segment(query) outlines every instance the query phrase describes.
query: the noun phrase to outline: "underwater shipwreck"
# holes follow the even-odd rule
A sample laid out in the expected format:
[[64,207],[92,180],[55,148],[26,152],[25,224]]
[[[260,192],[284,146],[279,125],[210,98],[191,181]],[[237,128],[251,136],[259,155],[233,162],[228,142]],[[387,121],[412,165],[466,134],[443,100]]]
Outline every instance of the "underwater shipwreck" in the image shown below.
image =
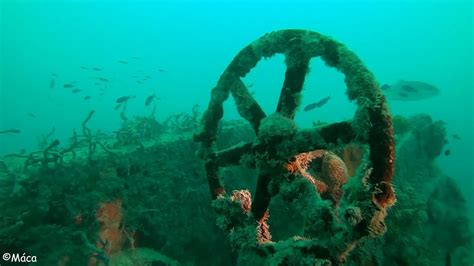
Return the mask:
[[[0,250],[36,256],[38,265],[471,265],[473,260],[472,232],[465,199],[454,180],[439,169],[435,162],[447,142],[445,124],[424,114],[409,117],[391,116],[387,101],[374,76],[357,56],[342,43],[316,32],[301,30],[282,30],[266,34],[241,50],[224,71],[211,93],[209,105],[202,114],[195,108],[190,113],[172,116],[160,123],[153,115],[129,118],[122,113],[122,128],[110,134],[87,127],[95,112],[84,114],[84,121],[71,136],[69,143],[62,143],[50,134],[44,136],[38,150],[27,154],[6,154],[0,160]],[[317,57],[344,75],[349,99],[357,104],[357,111],[350,120],[300,129],[293,120],[298,109],[310,60]],[[286,65],[285,78],[274,113],[266,114],[241,80],[261,59],[284,53]],[[223,121],[223,104],[232,95],[242,120]]]

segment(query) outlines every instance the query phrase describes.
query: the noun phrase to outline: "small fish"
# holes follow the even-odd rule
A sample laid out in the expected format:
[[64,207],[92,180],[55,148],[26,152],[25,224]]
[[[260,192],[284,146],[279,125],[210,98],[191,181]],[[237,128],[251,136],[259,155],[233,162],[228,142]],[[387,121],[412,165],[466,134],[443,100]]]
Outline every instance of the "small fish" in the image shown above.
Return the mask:
[[91,68],[95,71],[102,71],[102,69],[97,67]]
[[35,117],[37,116],[32,113],[28,113],[27,116],[31,118],[37,118]]
[[327,97],[326,97],[317,102],[307,105],[304,109],[304,111],[308,111],[312,110],[316,108],[322,107],[324,105],[329,101],[331,97],[329,96]]
[[99,82],[95,82],[94,85],[97,86],[101,85],[103,84]]
[[121,60],[117,61],[122,64],[128,64],[128,62]]
[[68,83],[67,83],[62,86],[65,88],[73,88],[74,86],[74,84]]
[[93,97],[89,96],[86,96],[85,95],[84,100],[89,100]]
[[110,81],[106,78],[102,77],[97,77],[97,79],[103,82],[108,82]]
[[139,80],[135,81],[140,84],[143,84],[143,82]]
[[145,102],[145,106],[149,106],[151,103],[155,98],[155,94],[153,94],[147,97]]
[[453,139],[457,140],[461,140],[461,137],[457,134],[453,134],[452,137]]
[[57,74],[53,73],[50,75],[53,77],[57,77]]
[[408,96],[408,94],[403,92],[399,92],[398,95],[404,98],[407,98]]
[[125,103],[121,102],[119,103],[115,106],[114,110],[118,110],[122,105],[123,107],[123,104]]
[[81,89],[75,89],[71,91],[73,92],[71,93],[78,93],[82,91]]
[[132,59],[138,60],[142,59],[139,57],[132,57]]
[[12,128],[11,129],[1,130],[0,129],[0,134],[10,133],[14,133],[16,134],[21,133],[21,130],[20,129]]
[[158,69],[159,72],[164,72],[166,71],[162,69]]
[[152,77],[148,76],[145,76],[145,79],[150,79]]
[[55,86],[55,79],[54,78],[50,80],[50,87],[52,90]]
[[83,70],[88,70],[88,68],[84,66],[79,67]]
[[116,103],[123,103],[133,98],[135,98],[135,96],[121,96],[123,97],[119,97],[116,101]]
[[450,149],[446,149],[448,150],[445,150],[444,154],[445,156],[449,156],[451,153]]

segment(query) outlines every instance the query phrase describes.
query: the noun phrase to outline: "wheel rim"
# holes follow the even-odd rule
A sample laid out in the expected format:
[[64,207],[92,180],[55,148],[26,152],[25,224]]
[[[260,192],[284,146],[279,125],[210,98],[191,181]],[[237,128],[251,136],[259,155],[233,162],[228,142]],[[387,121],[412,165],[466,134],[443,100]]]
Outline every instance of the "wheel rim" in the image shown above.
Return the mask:
[[[254,155],[266,153],[266,157],[255,162],[259,172],[256,191],[252,206],[253,218],[259,221],[265,216],[272,195],[269,186],[272,176],[284,174],[283,168],[269,166],[268,161],[285,161],[299,153],[320,149],[325,149],[340,142],[347,143],[355,139],[368,145],[370,153],[368,165],[370,169],[364,177],[372,204],[367,211],[377,215],[395,202],[395,195],[391,184],[394,168],[394,143],[392,122],[386,101],[373,76],[358,57],[342,44],[328,37],[315,32],[302,30],[283,30],[269,33],[253,42],[240,51],[221,76],[216,87],[213,88],[209,105],[203,116],[200,132],[195,135],[195,140],[202,143],[201,154],[206,163],[206,171],[211,194],[213,199],[225,196],[225,189],[218,175],[219,167],[239,163],[240,157],[244,154]],[[356,101],[358,107],[353,121],[337,123],[319,129],[307,130],[298,130],[293,122],[310,60],[320,56],[329,67],[333,67],[344,74],[349,100]],[[275,114],[267,116],[241,79],[257,64],[262,57],[270,57],[278,53],[285,54],[287,68]],[[239,114],[248,121],[257,135],[256,141],[221,151],[216,151],[215,144],[219,122],[223,116],[223,103],[230,94],[234,97]]]

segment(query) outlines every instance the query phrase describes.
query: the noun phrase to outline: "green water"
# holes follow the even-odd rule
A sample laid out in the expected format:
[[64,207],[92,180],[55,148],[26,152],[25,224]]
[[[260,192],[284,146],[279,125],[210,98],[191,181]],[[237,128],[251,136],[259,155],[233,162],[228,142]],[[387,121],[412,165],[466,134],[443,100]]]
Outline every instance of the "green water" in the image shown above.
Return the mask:
[[[159,98],[156,102],[156,120],[162,121],[172,114],[187,112],[197,103],[204,112],[210,98],[210,91],[229,62],[246,45],[266,33],[274,30],[295,28],[313,30],[332,37],[343,43],[360,57],[381,84],[394,83],[399,79],[423,81],[436,86],[441,91],[436,97],[418,101],[388,101],[392,114],[408,116],[422,112],[446,123],[448,144],[442,149],[452,152],[447,156],[441,154],[436,161],[441,170],[456,181],[466,199],[472,222],[474,218],[474,164],[472,147],[474,147],[473,44],[473,1],[198,1],[97,1],[1,0],[0,5],[0,129],[19,128],[21,134],[0,134],[0,154],[16,153],[23,149],[27,152],[37,150],[38,136],[48,134],[54,127],[54,137],[65,143],[74,129],[78,129],[88,112],[93,109],[95,114],[88,127],[111,133],[121,126],[120,111],[114,110],[118,97],[134,95],[126,107],[129,117],[148,115],[153,107],[145,105],[145,99],[153,93]],[[301,107],[295,119],[300,127],[311,127],[314,121],[334,122],[354,117],[355,105],[347,100],[343,75],[325,66],[319,58],[311,61],[311,71],[305,82]],[[283,56],[279,55],[261,62],[244,80],[266,113],[273,112],[277,104],[285,69]],[[308,112],[302,112],[303,107],[330,95],[332,99],[321,108]],[[233,102],[229,99],[225,106],[224,119],[234,119],[239,117]],[[65,88],[64,84],[73,84],[75,88]],[[73,94],[73,89],[81,89]]]

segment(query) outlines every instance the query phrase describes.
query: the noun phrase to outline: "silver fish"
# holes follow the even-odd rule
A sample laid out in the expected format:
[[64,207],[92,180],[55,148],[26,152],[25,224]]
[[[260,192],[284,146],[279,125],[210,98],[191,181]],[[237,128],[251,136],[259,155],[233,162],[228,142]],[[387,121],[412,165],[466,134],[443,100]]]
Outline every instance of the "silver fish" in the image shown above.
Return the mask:
[[392,100],[405,101],[413,101],[422,100],[434,97],[439,94],[439,89],[436,87],[427,83],[418,81],[410,81],[400,80],[392,85],[386,84],[382,85],[381,88],[388,99]]

